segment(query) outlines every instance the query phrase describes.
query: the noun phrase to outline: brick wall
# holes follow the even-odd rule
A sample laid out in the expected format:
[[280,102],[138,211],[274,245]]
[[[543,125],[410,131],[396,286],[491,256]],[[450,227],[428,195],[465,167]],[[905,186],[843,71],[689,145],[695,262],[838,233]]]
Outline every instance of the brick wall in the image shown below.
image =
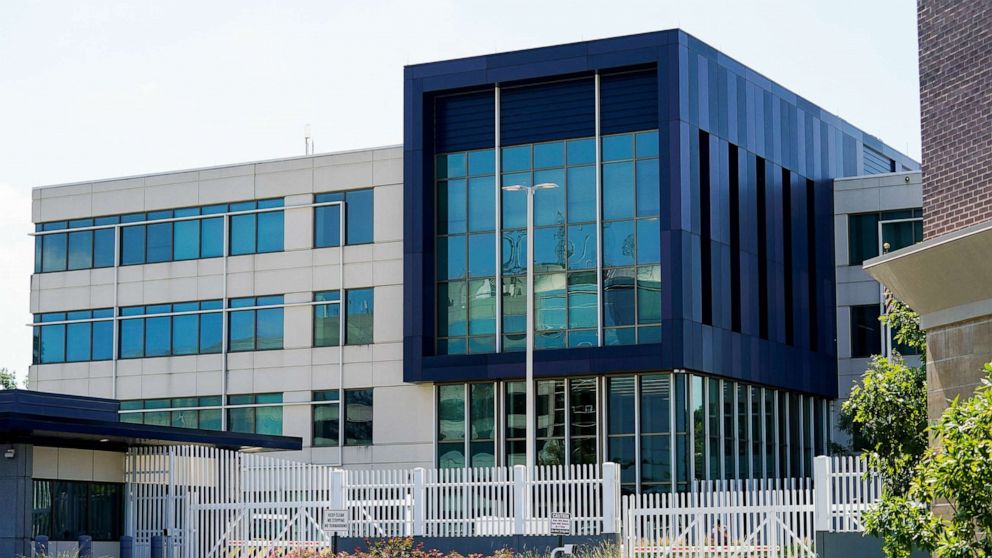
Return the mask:
[[925,238],[930,238],[977,223],[992,219],[992,0],[918,0],[918,20],[922,129],[922,156]]

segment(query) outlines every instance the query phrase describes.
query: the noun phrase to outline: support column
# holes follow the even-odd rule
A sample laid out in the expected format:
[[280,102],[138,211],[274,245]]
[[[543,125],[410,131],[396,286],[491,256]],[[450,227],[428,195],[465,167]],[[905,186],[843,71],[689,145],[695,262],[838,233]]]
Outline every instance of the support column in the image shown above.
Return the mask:
[[9,506],[0,517],[0,556],[32,556],[32,543],[31,539],[32,523],[33,493],[32,475],[33,469],[33,446],[26,444],[3,444],[0,448],[0,492]]

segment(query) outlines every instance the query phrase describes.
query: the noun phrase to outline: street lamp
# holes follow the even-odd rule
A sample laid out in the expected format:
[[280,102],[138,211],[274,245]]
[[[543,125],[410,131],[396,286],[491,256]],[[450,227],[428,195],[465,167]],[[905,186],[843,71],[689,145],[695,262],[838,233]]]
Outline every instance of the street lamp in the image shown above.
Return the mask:
[[534,340],[534,281],[533,266],[534,254],[533,241],[534,214],[533,210],[534,200],[534,195],[537,190],[552,189],[559,187],[554,183],[542,183],[528,186],[518,184],[501,187],[505,191],[527,191],[527,241],[526,245],[527,263],[526,358],[526,467],[531,474],[536,464],[536,415],[534,389],[533,364]]

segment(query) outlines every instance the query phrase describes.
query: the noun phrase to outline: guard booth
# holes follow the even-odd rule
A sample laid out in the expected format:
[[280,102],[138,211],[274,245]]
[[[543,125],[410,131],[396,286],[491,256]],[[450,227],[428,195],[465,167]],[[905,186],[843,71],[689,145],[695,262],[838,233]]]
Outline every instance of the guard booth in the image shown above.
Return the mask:
[[[136,541],[135,556],[145,556],[150,538],[155,535],[167,535],[167,513],[174,508],[176,494],[168,490],[171,467],[142,467],[142,477],[128,478],[128,459],[139,459],[142,454],[168,455],[163,447],[182,446],[194,451],[232,450],[246,452],[300,450],[303,442],[299,437],[273,436],[126,423],[119,421],[120,404],[118,400],[23,390],[0,390],[0,493],[7,508],[0,516],[0,556],[32,556],[33,539],[40,534],[49,538],[49,555],[75,551],[81,534],[91,537],[93,556],[120,556],[120,538],[127,534]],[[138,531],[138,513],[152,519],[145,531]],[[139,501],[146,509],[134,509]]]

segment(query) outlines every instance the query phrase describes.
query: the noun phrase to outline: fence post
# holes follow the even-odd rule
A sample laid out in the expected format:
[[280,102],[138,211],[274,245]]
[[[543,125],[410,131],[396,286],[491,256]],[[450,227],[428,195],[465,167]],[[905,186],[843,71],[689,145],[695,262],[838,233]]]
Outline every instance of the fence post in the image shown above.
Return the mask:
[[831,460],[830,456],[816,456],[814,462],[814,531],[832,531],[832,521],[831,517],[832,497]]
[[514,465],[513,470],[514,520],[513,529],[513,535],[523,535],[527,533],[525,528],[529,497],[528,490],[527,468],[522,465]]
[[412,536],[426,536],[426,470],[423,468],[414,468],[413,473],[413,529]]
[[617,519],[618,515],[617,504],[619,500],[619,484],[618,463],[607,462],[602,465],[602,511],[603,517],[602,534],[615,534],[617,531]]
[[[330,501],[332,509],[339,510],[346,510],[347,517],[351,519],[347,509],[346,494],[345,494],[347,478],[347,472],[342,469],[336,469],[331,471],[330,475]],[[352,521],[348,521],[349,531],[346,535],[351,535],[351,529]]]

